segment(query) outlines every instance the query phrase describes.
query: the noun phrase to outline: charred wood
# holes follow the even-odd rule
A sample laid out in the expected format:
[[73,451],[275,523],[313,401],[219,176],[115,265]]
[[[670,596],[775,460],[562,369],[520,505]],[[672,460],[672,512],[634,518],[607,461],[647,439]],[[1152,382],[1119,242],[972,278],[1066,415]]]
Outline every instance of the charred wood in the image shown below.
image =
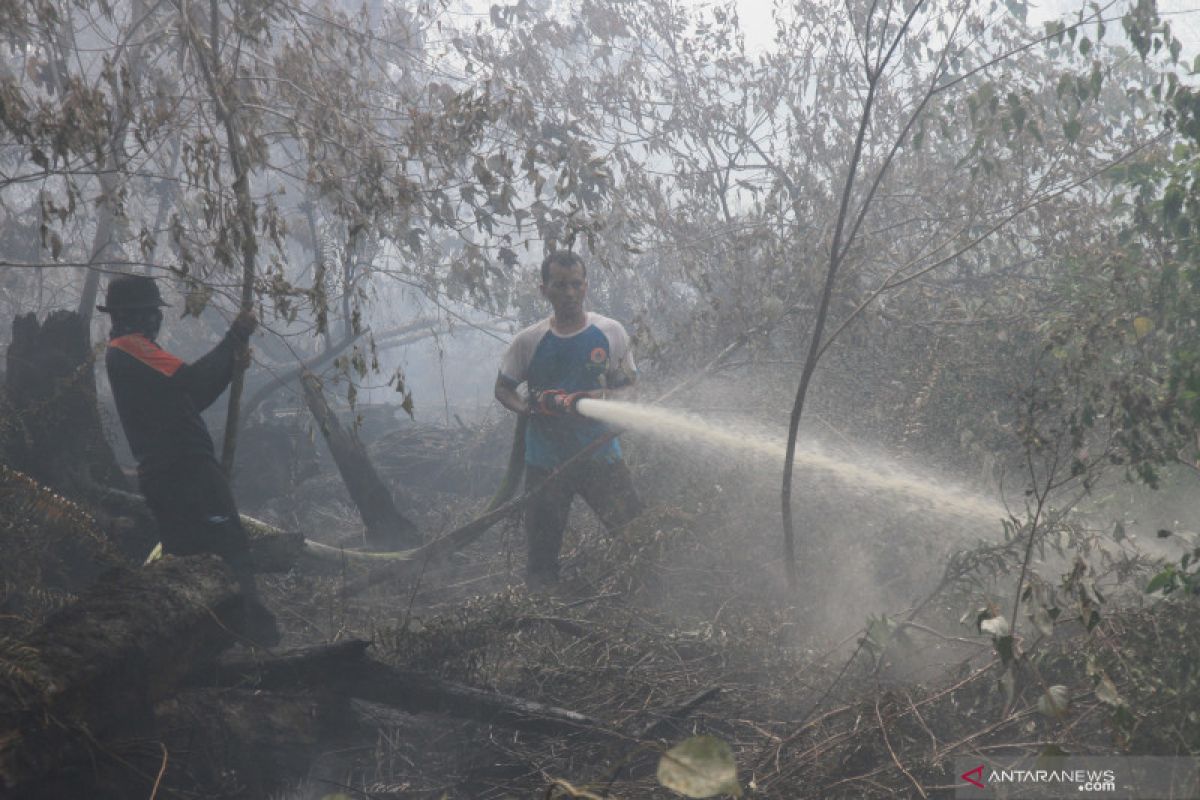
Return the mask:
[[348,491],[359,511],[365,527],[367,543],[376,546],[391,548],[418,543],[420,539],[416,525],[398,512],[392,493],[380,478],[362,444],[354,434],[345,430],[330,408],[317,378],[309,372],[301,378],[307,404],[318,423]]
[[0,790],[12,796],[36,796],[53,776],[65,774],[75,765],[86,765],[98,740],[143,730],[150,722],[153,703],[170,694],[194,663],[212,658],[233,642],[241,607],[239,587],[227,565],[214,555],[165,559],[143,569],[115,569],[71,605],[51,615],[31,636],[22,642],[7,641],[0,659],[4,677],[0,685]]
[[[241,514],[240,519],[249,539],[251,558],[256,572],[284,572],[294,567],[305,554],[305,540],[302,534],[281,529],[253,517]],[[149,514],[144,497],[135,493],[108,488],[104,490],[103,499],[106,505],[128,515]],[[137,560],[142,562],[157,544],[157,531],[137,555]],[[146,541],[144,534],[138,541]]]
[[366,656],[368,642],[347,641],[333,644],[306,648],[265,660],[221,663],[210,678],[219,685],[246,686],[269,691],[294,691],[314,684],[348,697],[398,708],[410,713],[437,713],[545,735],[562,735],[584,731],[603,733],[607,730],[603,722],[577,712],[506,694],[479,689],[416,672],[394,668]]
[[[331,744],[366,732],[345,698],[326,692],[280,693],[254,690],[200,688],[187,690],[158,703],[154,708],[155,730],[165,752],[166,765],[160,785],[169,791],[175,787],[210,798],[262,798],[307,774],[314,758]],[[152,751],[140,771],[144,776],[161,763]],[[152,786],[142,785],[143,791],[131,796],[148,797]]]
[[111,447],[105,437],[97,406],[93,356],[86,325],[76,312],[52,311],[41,324],[33,313],[15,317],[12,326],[12,340],[6,353],[5,424],[3,449],[10,464],[41,482],[78,498],[94,498],[98,486],[126,486],[126,481],[117,464]]
[[360,699],[401,708],[410,712],[435,712],[543,735],[557,736],[587,731],[598,733],[606,731],[605,723],[577,712],[502,693],[488,691],[416,673],[397,670],[380,663],[367,660],[354,673],[341,676],[338,684],[340,689]]

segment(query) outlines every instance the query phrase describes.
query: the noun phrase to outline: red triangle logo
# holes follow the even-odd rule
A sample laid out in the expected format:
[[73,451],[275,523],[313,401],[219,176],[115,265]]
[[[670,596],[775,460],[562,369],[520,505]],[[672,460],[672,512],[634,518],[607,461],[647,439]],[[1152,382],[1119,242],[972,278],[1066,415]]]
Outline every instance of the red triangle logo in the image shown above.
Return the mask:
[[979,788],[987,788],[982,781],[983,777],[984,764],[980,765],[964,773],[960,776],[963,780]]

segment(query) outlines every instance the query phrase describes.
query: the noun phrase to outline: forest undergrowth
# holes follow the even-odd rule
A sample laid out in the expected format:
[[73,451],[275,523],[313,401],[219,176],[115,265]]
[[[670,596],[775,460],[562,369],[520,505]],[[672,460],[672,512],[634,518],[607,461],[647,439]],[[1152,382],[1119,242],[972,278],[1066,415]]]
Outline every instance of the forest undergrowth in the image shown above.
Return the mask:
[[[793,593],[780,564],[776,498],[770,467],[634,438],[627,455],[648,510],[626,529],[609,535],[580,503],[574,510],[564,553],[564,581],[553,593],[529,593],[522,584],[524,538],[519,519],[510,519],[445,562],[408,577],[353,593],[359,562],[259,576],[262,589],[286,633],[281,649],[360,638],[372,640],[373,656],[394,666],[578,712],[598,722],[568,736],[543,736],[435,714],[383,714],[375,740],[326,751],[282,798],[667,797],[655,769],[664,750],[697,734],[716,737],[731,747],[742,792],[763,797],[949,796],[957,780],[953,760],[969,756],[1001,765],[1037,753],[1192,755],[1200,751],[1200,641],[1188,534],[1160,531],[1152,559],[1121,526],[1046,504],[990,521],[947,517],[810,476],[800,488],[801,583]],[[0,518],[5,542],[3,644],[0,660],[9,681],[21,679],[21,637],[119,558],[86,509],[7,469],[0,480]],[[282,497],[245,509],[327,543],[352,543],[360,524],[325,464]],[[427,535],[470,521],[486,501],[410,485],[405,501]],[[505,434],[487,426],[470,436],[415,435],[431,462],[464,463],[477,438],[493,450]],[[1018,579],[1024,588],[1016,616],[1012,612]]]
[[[872,504],[828,485],[810,493],[803,512],[802,587],[791,594],[778,563],[778,523],[770,479],[758,480],[753,465],[683,457],[671,447],[634,445],[631,460],[649,512],[612,537],[577,503],[564,553],[564,582],[551,594],[529,594],[521,584],[523,537],[518,521],[509,521],[450,561],[409,580],[344,598],[354,565],[320,579],[295,573],[266,579],[268,594],[289,634],[286,644],[370,637],[377,656],[395,665],[577,711],[602,722],[603,728],[554,739],[434,717],[412,717],[358,752],[330,753],[290,797],[323,797],[333,792],[366,797],[666,797],[654,773],[662,751],[692,735],[711,734],[732,746],[743,791],[762,797],[948,796],[957,781],[954,758],[978,757],[999,765],[1033,753],[1192,755],[1200,750],[1200,685],[1195,600],[1186,594],[1148,599],[1143,590],[1161,564],[1075,515],[1046,515],[1034,531],[1033,561],[1014,635],[1008,618],[1031,531],[1028,520],[966,522]],[[418,502],[470,519],[472,508],[430,495]]]

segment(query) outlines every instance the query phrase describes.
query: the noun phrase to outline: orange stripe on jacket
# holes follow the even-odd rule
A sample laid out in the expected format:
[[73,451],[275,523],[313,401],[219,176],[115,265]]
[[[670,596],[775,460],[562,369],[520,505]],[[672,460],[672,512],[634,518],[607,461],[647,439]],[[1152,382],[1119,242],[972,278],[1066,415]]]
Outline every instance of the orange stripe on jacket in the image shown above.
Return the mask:
[[185,362],[161,348],[141,334],[130,334],[109,341],[109,347],[114,347],[127,353],[148,366],[168,377],[172,376]]

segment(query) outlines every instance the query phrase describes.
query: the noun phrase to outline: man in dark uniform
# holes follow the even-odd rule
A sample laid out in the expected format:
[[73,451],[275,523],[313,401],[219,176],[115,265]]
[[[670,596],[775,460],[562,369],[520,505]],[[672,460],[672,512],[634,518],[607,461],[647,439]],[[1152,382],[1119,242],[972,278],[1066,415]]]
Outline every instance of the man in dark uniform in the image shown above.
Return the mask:
[[190,365],[159,347],[155,341],[163,319],[161,307],[166,306],[152,277],[122,276],[110,281],[104,305],[96,307],[111,316],[112,326],[106,357],[106,368],[122,426],[138,464],[139,485],[156,520],[165,554],[184,555],[211,553],[219,555],[234,569],[246,599],[246,633],[255,643],[269,646],[277,643],[279,635],[273,616],[261,604],[255,587],[247,540],[227,478],[216,459],[213,443],[200,413],[214,402],[228,386],[238,359],[248,357],[248,339],[258,324],[252,312],[240,312],[219,345]]

